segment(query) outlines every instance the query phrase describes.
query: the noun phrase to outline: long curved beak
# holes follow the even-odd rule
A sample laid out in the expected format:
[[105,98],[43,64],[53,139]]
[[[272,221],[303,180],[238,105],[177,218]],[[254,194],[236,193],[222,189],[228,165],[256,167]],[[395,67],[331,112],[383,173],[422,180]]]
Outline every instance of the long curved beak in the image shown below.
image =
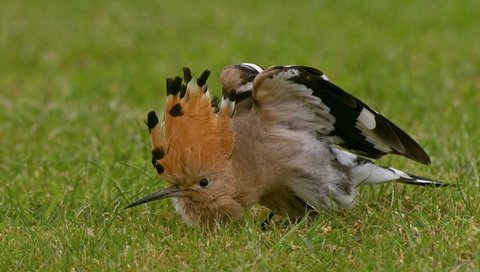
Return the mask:
[[156,200],[157,200],[170,197],[179,197],[184,196],[183,191],[177,186],[171,186],[159,191],[153,193],[149,195],[137,200],[125,207],[125,209],[127,209],[146,203]]

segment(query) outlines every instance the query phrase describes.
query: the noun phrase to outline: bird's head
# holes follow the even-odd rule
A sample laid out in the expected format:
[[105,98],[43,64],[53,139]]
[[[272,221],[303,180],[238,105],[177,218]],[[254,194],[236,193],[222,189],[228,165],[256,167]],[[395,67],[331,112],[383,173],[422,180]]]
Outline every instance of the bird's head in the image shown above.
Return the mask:
[[168,198],[173,198],[176,209],[187,223],[192,224],[196,223],[207,224],[217,221],[223,221],[240,217],[243,212],[243,205],[238,199],[239,190],[236,186],[231,157],[234,144],[234,136],[232,130],[232,117],[235,103],[233,98],[225,94],[219,106],[216,99],[211,99],[206,82],[210,73],[207,69],[197,80],[193,80],[189,68],[184,68],[184,81],[179,77],[167,79],[167,95],[163,122],[160,123],[154,111],[148,113],[147,120],[152,146],[152,164],[167,183],[171,186],[136,201],[127,207],[131,207],[159,199]]

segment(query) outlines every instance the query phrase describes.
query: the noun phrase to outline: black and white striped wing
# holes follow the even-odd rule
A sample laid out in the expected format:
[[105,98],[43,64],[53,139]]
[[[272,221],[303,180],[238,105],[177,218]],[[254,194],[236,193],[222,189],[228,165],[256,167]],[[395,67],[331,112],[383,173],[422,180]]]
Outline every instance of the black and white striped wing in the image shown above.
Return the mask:
[[357,154],[372,158],[378,158],[390,153],[401,155],[425,164],[429,164],[430,160],[427,154],[413,139],[397,126],[354,96],[349,94],[328,80],[326,76],[317,69],[301,66],[274,66],[262,72],[255,77],[253,88],[253,96],[256,102],[260,106],[264,120],[283,124],[295,129],[309,130],[316,133],[320,137],[328,137],[335,143]]
[[253,82],[256,76],[264,70],[261,67],[255,64],[251,63],[243,63],[236,65],[232,65],[224,67],[221,74],[221,78],[222,90],[224,98],[230,94],[236,96],[242,96],[251,97],[251,93],[253,88]]
[[259,66],[252,63],[244,63],[236,65],[232,65],[224,67],[220,76],[222,87],[223,99],[235,100],[235,111],[237,115],[250,111],[253,101],[252,93],[254,80],[258,74],[259,74],[264,70]]

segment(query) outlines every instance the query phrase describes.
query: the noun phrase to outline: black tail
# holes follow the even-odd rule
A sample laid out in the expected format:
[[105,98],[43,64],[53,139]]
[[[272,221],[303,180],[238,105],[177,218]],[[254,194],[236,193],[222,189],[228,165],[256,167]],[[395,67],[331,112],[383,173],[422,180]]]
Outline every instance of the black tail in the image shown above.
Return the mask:
[[420,186],[424,186],[441,187],[456,186],[453,184],[445,183],[441,181],[433,180],[431,180],[427,178],[403,172],[404,175],[398,175],[401,177],[396,181],[398,182],[407,184],[411,184]]

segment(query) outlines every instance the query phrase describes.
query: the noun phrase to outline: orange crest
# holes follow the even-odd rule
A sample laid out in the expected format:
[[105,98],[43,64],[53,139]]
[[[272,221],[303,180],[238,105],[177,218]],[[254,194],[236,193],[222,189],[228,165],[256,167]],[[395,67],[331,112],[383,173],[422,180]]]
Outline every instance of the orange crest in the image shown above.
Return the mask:
[[181,77],[167,79],[167,96],[163,121],[160,125],[155,111],[149,112],[147,119],[152,147],[152,162],[158,173],[164,175],[167,182],[178,185],[183,184],[187,185],[199,181],[195,179],[215,169],[230,156],[233,148],[232,117],[234,106],[234,102],[225,97],[219,107],[216,106],[216,97],[212,102],[206,82],[210,73],[207,69],[197,80],[193,80],[189,68],[184,68],[184,85]]

